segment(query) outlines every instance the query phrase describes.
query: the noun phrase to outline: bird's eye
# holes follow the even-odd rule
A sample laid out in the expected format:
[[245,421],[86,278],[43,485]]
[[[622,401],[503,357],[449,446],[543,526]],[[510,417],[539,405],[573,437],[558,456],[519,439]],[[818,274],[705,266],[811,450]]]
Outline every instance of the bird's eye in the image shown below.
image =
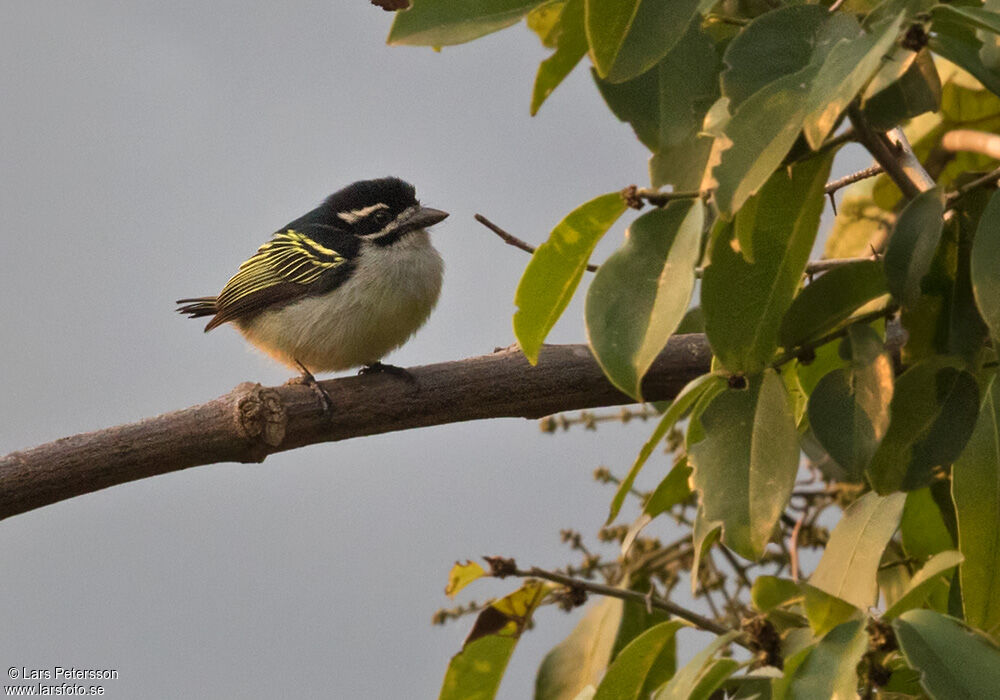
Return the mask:
[[372,215],[375,222],[379,224],[384,224],[391,220],[391,215],[389,211],[385,209],[379,209]]

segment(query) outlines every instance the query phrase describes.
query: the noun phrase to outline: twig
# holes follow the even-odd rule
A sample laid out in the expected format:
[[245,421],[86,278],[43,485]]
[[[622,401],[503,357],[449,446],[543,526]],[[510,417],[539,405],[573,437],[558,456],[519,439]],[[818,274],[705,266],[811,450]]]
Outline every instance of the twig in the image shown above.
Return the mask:
[[1000,168],[996,168],[988,173],[961,186],[946,196],[946,199],[949,206],[953,205],[971,191],[985,185],[991,184],[996,185],[1000,184]]
[[802,356],[804,352],[809,352],[846,335],[850,326],[859,323],[868,323],[883,317],[888,318],[895,314],[897,309],[893,304],[889,306],[848,319],[849,324],[790,350],[781,355],[772,363],[772,367],[777,368],[789,362]]
[[[495,224],[484,216],[477,213],[474,218],[492,231],[506,243],[531,254],[535,252],[536,248],[519,238],[511,234]],[[597,265],[588,264],[586,268],[589,272],[594,272],[598,269]]]
[[[474,218],[493,232],[505,242],[530,254],[535,252],[536,248],[505,230],[484,216],[477,213]],[[861,261],[872,260],[874,256],[858,257],[816,260],[808,263],[805,270],[805,274],[809,275],[839,267],[850,265]],[[600,267],[596,265],[588,264],[586,270],[595,273]],[[704,268],[695,268],[695,276],[699,278],[703,276]]]
[[791,576],[793,582],[798,583],[799,577],[798,539],[806,513],[804,511],[796,521],[790,536],[789,553]]
[[621,190],[621,195],[626,205],[634,209],[642,209],[644,201],[658,207],[663,207],[672,201],[680,199],[690,199],[705,198],[711,193],[699,190],[665,192],[649,188],[640,188],[635,185],[630,185]]
[[844,187],[859,181],[875,176],[884,172],[883,166],[877,164],[870,167],[830,182],[825,185],[824,192],[829,195]]
[[[664,610],[682,619],[703,630],[719,635],[726,634],[732,630],[715,621],[658,596],[649,596],[644,593],[579,579],[535,567],[525,570],[518,569],[512,559],[499,559],[504,564],[511,564],[510,568],[494,565],[495,559],[491,557],[486,559],[493,568],[492,575],[499,578],[510,575],[522,578],[537,578],[554,582],[578,590],[646,605]],[[749,649],[747,641],[740,636],[733,641]]]

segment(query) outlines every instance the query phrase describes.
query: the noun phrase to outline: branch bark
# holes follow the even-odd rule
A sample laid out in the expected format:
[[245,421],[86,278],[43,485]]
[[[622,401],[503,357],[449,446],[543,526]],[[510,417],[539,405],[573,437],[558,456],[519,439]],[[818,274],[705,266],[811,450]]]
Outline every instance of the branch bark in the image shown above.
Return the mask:
[[[333,413],[326,414],[311,387],[291,384],[267,388],[251,383],[240,384],[231,392],[210,402],[134,423],[81,434],[0,457],[0,519],[117,484],[192,467],[221,462],[260,462],[271,454],[312,444],[414,428],[488,418],[511,417],[538,418],[555,412],[635,403],[608,382],[586,345],[544,346],[537,366],[533,368],[514,346],[487,355],[408,369],[413,381],[387,374],[332,379],[319,382],[334,401]],[[670,399],[690,380],[709,370],[711,353],[703,334],[674,336],[652,366],[643,384],[644,396],[650,401]]]

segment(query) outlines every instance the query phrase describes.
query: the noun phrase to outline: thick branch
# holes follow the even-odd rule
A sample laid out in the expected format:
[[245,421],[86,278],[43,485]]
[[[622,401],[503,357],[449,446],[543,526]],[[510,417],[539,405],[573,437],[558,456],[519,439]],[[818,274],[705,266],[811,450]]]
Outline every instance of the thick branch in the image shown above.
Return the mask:
[[[325,414],[311,387],[293,384],[270,388],[247,383],[208,403],[134,423],[73,436],[0,458],[0,519],[55,502],[133,480],[207,464],[222,462],[261,462],[267,455],[307,445],[412,428],[488,418],[511,417],[538,418],[554,412],[635,403],[609,383],[585,345],[544,346],[537,366],[533,368],[515,346],[485,356],[411,368],[412,381],[386,374],[326,380],[320,383],[334,401],[333,414]],[[673,336],[650,370],[643,385],[644,397],[650,401],[670,399],[690,380],[709,370],[711,352],[703,334]]]
[[934,187],[935,183],[914,154],[902,130],[898,129],[885,133],[874,130],[868,123],[859,107],[855,104],[848,108],[848,116],[857,134],[858,139],[866,148],[902,192],[906,199],[911,199],[922,192]]

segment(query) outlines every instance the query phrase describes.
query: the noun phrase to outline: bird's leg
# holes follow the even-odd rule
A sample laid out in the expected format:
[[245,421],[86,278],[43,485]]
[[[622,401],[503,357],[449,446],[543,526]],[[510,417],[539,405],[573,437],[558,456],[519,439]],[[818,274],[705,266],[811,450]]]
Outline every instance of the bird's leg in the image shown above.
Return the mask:
[[319,397],[324,413],[328,414],[332,413],[333,405],[332,399],[328,393],[317,381],[312,373],[299,361],[295,358],[295,362],[303,374],[288,381],[289,384],[302,384],[310,387]]
[[404,368],[393,365],[382,363],[378,361],[365,365],[358,371],[358,375],[379,374],[388,374],[402,378],[411,383],[416,383],[416,378]]

